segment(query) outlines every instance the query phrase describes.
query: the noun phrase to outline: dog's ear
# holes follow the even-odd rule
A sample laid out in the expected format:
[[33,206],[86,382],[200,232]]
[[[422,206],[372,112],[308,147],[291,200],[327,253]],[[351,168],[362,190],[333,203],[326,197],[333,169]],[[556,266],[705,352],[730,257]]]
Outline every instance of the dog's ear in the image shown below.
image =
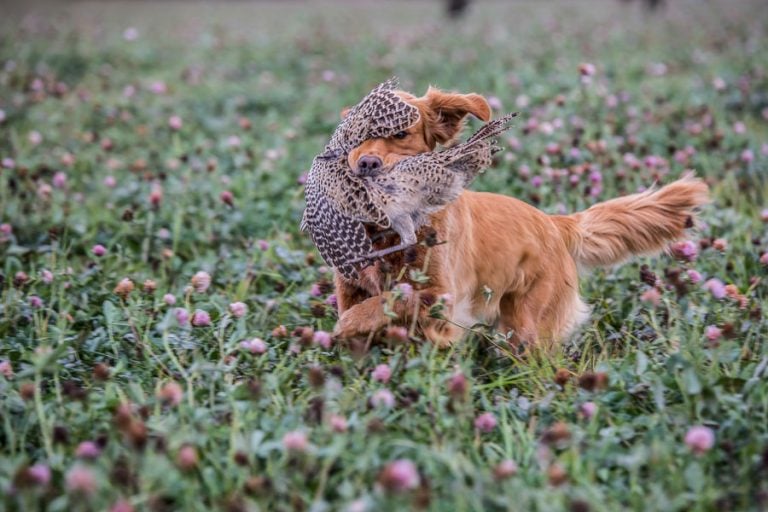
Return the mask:
[[467,115],[473,115],[483,121],[489,121],[491,117],[491,110],[487,101],[483,96],[474,93],[466,94],[444,92],[431,86],[422,99],[427,107],[433,114],[429,129],[437,142],[444,144],[451,140],[460,133]]
[[349,113],[351,109],[351,107],[346,107],[342,109],[340,113],[340,117],[342,120],[346,118]]

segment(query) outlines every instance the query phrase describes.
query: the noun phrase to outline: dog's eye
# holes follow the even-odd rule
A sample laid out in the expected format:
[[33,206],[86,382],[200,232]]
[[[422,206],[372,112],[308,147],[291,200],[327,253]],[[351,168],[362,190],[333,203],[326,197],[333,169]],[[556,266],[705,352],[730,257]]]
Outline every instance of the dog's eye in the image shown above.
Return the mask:
[[408,135],[409,134],[405,131],[400,131],[394,135],[394,138],[399,139],[403,139],[407,137]]

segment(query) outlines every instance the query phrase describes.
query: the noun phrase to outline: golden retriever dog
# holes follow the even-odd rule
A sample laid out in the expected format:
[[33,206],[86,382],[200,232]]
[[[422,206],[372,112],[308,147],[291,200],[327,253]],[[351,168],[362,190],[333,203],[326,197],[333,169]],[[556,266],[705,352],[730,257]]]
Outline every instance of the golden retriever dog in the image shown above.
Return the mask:
[[[334,333],[342,339],[372,333],[393,324],[416,326],[426,339],[444,347],[462,338],[470,327],[479,323],[495,326],[498,331],[510,337],[511,343],[553,343],[566,337],[588,318],[589,309],[579,295],[579,271],[593,267],[616,265],[635,255],[658,253],[692,226],[696,208],[708,202],[708,186],[690,175],[660,188],[601,202],[584,211],[568,215],[548,215],[518,199],[498,194],[466,191],[454,202],[431,217],[431,225],[419,229],[419,240],[427,239],[412,250],[388,256],[363,270],[357,280],[347,280],[337,273],[335,279],[339,316]],[[479,94],[448,93],[431,87],[423,97],[400,91],[399,96],[420,110],[420,118],[414,125],[392,137],[367,140],[349,153],[349,164],[354,170],[364,166],[388,166],[407,156],[434,150],[438,144],[447,145],[460,133],[468,114],[487,122],[492,115],[487,101]],[[387,247],[399,241],[396,235],[377,235],[376,248]],[[407,293],[391,291],[396,278],[412,285]],[[412,269],[425,270],[427,279],[408,280]],[[429,313],[438,300],[443,307],[438,319]]]

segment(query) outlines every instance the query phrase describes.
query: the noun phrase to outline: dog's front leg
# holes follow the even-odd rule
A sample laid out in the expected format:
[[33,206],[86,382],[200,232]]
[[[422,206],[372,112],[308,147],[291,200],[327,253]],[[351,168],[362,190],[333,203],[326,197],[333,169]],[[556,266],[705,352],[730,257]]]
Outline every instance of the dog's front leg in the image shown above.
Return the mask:
[[376,295],[354,305],[343,311],[340,310],[340,316],[334,330],[334,335],[343,338],[349,338],[354,336],[363,335],[377,331],[387,326],[391,320],[385,313],[385,305],[387,298],[383,295]]
[[[464,337],[465,330],[449,320],[451,309],[449,304],[444,312],[445,319],[432,318],[429,314],[429,307],[422,302],[420,293],[416,292],[413,296],[394,298],[390,292],[369,298],[341,313],[333,335],[345,338],[367,334],[381,330],[391,324],[410,326],[415,325],[427,340],[441,347],[447,347]],[[432,291],[422,291],[423,294],[435,296]],[[417,317],[414,325],[414,313]]]

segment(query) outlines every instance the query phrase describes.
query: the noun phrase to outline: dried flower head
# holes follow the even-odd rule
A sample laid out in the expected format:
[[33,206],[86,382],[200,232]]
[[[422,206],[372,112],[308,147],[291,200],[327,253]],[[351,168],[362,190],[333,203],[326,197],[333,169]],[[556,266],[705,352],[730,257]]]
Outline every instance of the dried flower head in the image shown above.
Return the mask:
[[727,250],[728,246],[728,242],[726,239],[722,238],[718,238],[712,241],[712,248],[718,251],[723,252]]
[[579,74],[583,77],[590,77],[596,74],[596,68],[594,64],[588,63],[581,63],[578,67]]
[[20,288],[27,284],[29,280],[28,275],[22,271],[18,271],[14,276],[13,284],[16,288]]
[[123,278],[117,285],[113,292],[122,298],[126,298],[134,289],[134,284],[132,280],[128,278]]
[[566,383],[570,380],[571,375],[570,371],[565,368],[560,368],[555,372],[554,380],[559,386],[564,387]]
[[545,430],[542,436],[542,441],[547,444],[556,444],[570,439],[571,433],[567,424],[561,421],[558,421]]
[[555,463],[550,466],[547,471],[548,480],[550,484],[554,486],[558,486],[564,484],[568,479],[568,475],[565,469],[559,464]]
[[608,375],[604,372],[586,372],[580,376],[578,381],[579,387],[588,391],[592,391],[604,389],[608,383]]
[[94,378],[99,381],[103,382],[109,380],[111,372],[109,366],[104,363],[97,363],[94,367],[93,374]]
[[143,284],[143,292],[147,294],[153,294],[156,290],[157,286],[155,281],[150,279],[146,279]]

